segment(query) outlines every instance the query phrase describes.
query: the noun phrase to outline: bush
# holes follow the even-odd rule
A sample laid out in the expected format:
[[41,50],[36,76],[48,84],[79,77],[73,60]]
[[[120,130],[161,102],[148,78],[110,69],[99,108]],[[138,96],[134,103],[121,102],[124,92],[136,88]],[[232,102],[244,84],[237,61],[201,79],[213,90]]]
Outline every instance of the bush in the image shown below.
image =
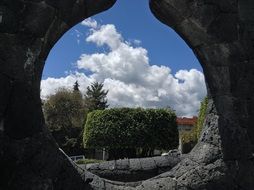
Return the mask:
[[43,110],[46,124],[59,146],[69,155],[83,154],[82,139],[82,134],[84,123],[84,118],[87,112],[84,106],[82,95],[78,92],[72,91],[65,89],[60,89],[53,95],[49,96],[47,100],[43,103]]
[[130,108],[113,108],[115,109],[100,110],[94,111],[88,114],[87,119],[85,126],[85,130],[83,138],[84,146],[86,148],[106,148],[107,150],[118,149],[127,149],[131,150],[135,149],[139,149],[146,153],[154,150],[155,149],[172,149],[178,147],[178,133],[176,121],[176,116],[174,112],[168,109],[146,109],[138,108],[134,109]]
[[198,117],[197,123],[195,128],[196,134],[196,138],[199,139],[202,131],[205,119],[207,113],[206,113],[207,111],[208,99],[206,96],[205,98],[201,103],[201,104]]

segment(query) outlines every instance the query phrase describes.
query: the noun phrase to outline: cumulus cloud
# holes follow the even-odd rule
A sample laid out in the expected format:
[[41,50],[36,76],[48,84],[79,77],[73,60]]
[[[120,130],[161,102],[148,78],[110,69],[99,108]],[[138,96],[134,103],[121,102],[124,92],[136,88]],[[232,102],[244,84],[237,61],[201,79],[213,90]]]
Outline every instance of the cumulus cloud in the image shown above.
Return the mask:
[[106,24],[108,25],[103,25],[97,30],[92,30],[92,32],[86,39],[87,42],[91,42],[95,43],[99,46],[107,45],[113,50],[117,49],[121,44],[122,36],[116,30],[115,26],[111,24]]
[[[92,73],[87,76],[82,73],[77,73],[58,79],[48,78],[42,82],[42,97],[45,97],[49,94],[53,93],[58,87],[63,86],[71,87],[77,79],[83,88],[83,92],[91,81],[97,81],[104,82],[105,89],[109,89],[108,97],[108,101],[111,107],[165,107],[169,106],[176,110],[177,114],[181,116],[189,116],[196,115],[201,101],[206,94],[206,90],[203,73],[195,69],[178,71],[174,76],[170,68],[165,66],[152,65],[149,60],[148,51],[141,47],[134,47],[131,43],[124,41],[123,37],[116,29],[114,25],[108,24],[100,26],[97,25],[85,24],[91,28],[90,32],[85,41],[96,44],[98,47],[105,46],[109,48],[108,52],[104,53],[82,54],[76,64],[78,69],[82,70],[84,69]],[[142,44],[138,40],[135,44]]]
[[82,25],[92,28],[96,29],[98,26],[98,25],[97,21],[93,19],[90,17],[86,19],[81,22],[81,26]]
[[43,99],[47,99],[47,95],[48,96],[55,93],[58,89],[63,88],[72,89],[75,82],[78,81],[80,85],[80,89],[84,94],[86,90],[87,89],[85,88],[93,82],[94,82],[93,79],[87,76],[83,73],[77,72],[73,72],[75,73],[69,73],[69,75],[65,77],[58,78],[54,78],[50,77],[46,79],[41,81],[41,98]]

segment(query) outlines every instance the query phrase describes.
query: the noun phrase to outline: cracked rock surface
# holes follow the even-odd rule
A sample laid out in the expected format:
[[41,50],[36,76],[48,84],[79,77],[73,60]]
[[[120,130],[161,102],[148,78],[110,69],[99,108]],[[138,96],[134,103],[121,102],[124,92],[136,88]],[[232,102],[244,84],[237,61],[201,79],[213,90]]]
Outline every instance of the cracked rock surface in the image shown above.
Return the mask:
[[0,0],[0,88],[0,169],[1,173],[0,186],[0,190],[61,190],[71,190],[90,189],[90,185],[82,180],[81,174],[77,171],[63,154],[59,150],[53,138],[45,128],[40,99],[40,84],[42,72],[47,55],[57,40],[69,29],[77,23],[88,17],[103,11],[111,7],[116,2],[112,0],[22,0]]
[[144,158],[126,159],[109,161],[100,163],[84,165],[79,165],[82,169],[86,170],[103,178],[123,182],[136,182],[148,179],[163,173],[170,170],[182,160],[186,155],[174,154],[175,153],[164,156],[160,156],[148,158]]
[[[208,91],[209,104],[206,119],[200,140],[190,154],[170,170],[147,180],[125,183],[107,180],[99,177],[85,170],[78,169],[61,153],[52,137],[46,129],[41,109],[40,92],[40,80],[47,55],[58,39],[69,29],[81,20],[110,8],[117,0],[0,0],[0,139],[0,168],[1,172],[0,189],[7,190],[18,190],[87,189],[142,189],[203,190],[254,190],[254,184],[254,129],[253,124],[254,110],[254,0],[150,0],[150,8],[156,18],[176,31],[192,49],[203,67]],[[139,167],[138,163],[130,162],[131,167]],[[144,170],[153,169],[149,165]]]

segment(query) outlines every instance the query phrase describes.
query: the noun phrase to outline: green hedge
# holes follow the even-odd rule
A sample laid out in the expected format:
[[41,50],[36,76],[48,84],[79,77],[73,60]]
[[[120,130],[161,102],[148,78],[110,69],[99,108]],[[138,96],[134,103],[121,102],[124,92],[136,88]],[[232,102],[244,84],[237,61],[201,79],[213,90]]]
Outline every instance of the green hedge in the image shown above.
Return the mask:
[[126,108],[115,108],[113,109],[101,110],[97,110],[92,112],[88,114],[87,119],[85,126],[85,130],[83,138],[84,146],[86,148],[104,148],[108,149],[127,148],[138,148],[154,150],[155,149],[164,149],[168,150],[170,149],[177,148],[178,144],[178,133],[176,121],[176,116],[174,112],[168,109],[158,109]]

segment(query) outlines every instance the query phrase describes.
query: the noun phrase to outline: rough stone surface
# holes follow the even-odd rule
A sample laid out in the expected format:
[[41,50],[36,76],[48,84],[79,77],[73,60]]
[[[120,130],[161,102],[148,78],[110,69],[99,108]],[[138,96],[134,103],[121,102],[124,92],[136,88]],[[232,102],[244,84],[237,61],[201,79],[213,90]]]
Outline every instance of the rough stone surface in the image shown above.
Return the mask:
[[126,159],[121,160],[111,161],[100,163],[84,165],[79,165],[81,168],[99,176],[106,179],[124,182],[135,182],[145,180],[153,177],[158,175],[171,169],[181,161],[185,157],[181,155],[169,155],[167,156],[161,156],[148,158]]
[[[83,19],[107,9],[113,5],[116,0],[0,0],[0,7],[0,109],[0,168],[1,172],[0,189],[34,189],[121,189],[202,189],[211,190],[218,189],[222,190],[235,189],[254,190],[254,160],[253,156],[254,144],[254,129],[253,124],[254,110],[254,0],[150,0],[150,7],[154,15],[162,22],[175,30],[187,43],[195,53],[203,68],[207,84],[209,103],[208,113],[202,134],[198,144],[190,154],[169,171],[151,179],[135,183],[123,183],[106,180],[84,170],[82,178],[78,171],[59,150],[51,136],[45,128],[40,99],[40,81],[46,57],[53,46],[64,32]],[[129,166],[139,170],[144,166],[143,162],[130,161]]]
[[0,0],[0,15],[1,19],[0,26],[0,115],[0,168],[1,172],[0,187],[1,190],[16,190],[14,189],[26,190],[77,189],[90,189],[90,185],[82,180],[81,175],[73,166],[65,156],[61,153],[52,137],[45,128],[43,116],[41,109],[40,92],[40,83],[42,72],[47,55],[55,43],[61,36],[65,32],[75,24],[92,15],[108,9],[114,4],[115,0],[46,0]]

